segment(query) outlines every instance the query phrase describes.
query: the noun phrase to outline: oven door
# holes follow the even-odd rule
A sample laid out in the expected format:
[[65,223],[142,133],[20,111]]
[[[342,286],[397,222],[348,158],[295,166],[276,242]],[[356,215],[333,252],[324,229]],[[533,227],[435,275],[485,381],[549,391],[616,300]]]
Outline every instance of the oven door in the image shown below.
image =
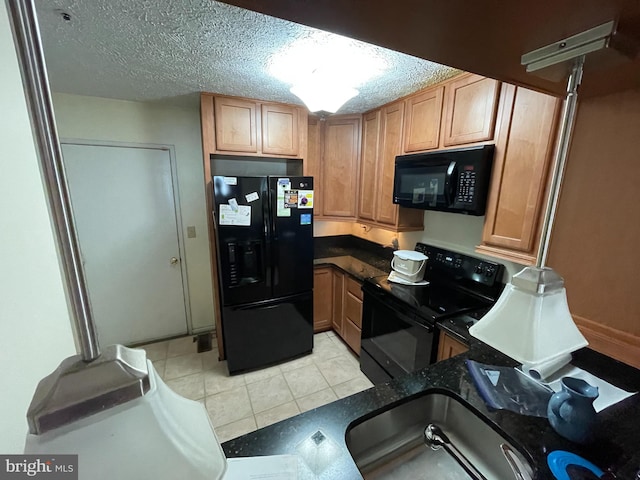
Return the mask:
[[362,371],[373,383],[381,383],[425,367],[435,361],[437,350],[437,336],[432,325],[424,324],[417,318],[413,309],[373,284],[365,282],[363,289],[363,312],[360,362]]

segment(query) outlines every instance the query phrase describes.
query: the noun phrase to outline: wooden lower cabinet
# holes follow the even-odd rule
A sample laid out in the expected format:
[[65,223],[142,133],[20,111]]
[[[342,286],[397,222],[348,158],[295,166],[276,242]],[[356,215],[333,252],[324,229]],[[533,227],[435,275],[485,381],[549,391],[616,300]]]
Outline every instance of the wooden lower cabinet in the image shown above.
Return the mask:
[[332,328],[347,344],[359,356],[362,320],[362,294],[360,282],[337,268],[329,267],[315,267],[314,272],[314,332],[319,332]]
[[333,313],[332,309],[333,303],[332,299],[333,291],[333,281],[332,268],[328,267],[314,268],[314,287],[313,294],[314,298],[313,321],[314,333],[330,330],[332,327],[332,317]]
[[344,280],[345,274],[338,270],[333,269],[332,274],[332,327],[342,338],[343,334],[343,317],[344,295]]
[[444,331],[440,331],[439,343],[437,361],[445,360],[462,353],[466,352],[469,349],[466,345],[445,333]]
[[357,355],[361,354],[360,353],[361,337],[361,328],[358,327],[350,320],[346,318],[343,327],[344,334],[343,334],[342,338]]
[[360,351],[362,316],[363,305],[362,298],[361,283],[346,275],[344,295],[343,328],[343,333],[342,337],[354,352],[359,355]]

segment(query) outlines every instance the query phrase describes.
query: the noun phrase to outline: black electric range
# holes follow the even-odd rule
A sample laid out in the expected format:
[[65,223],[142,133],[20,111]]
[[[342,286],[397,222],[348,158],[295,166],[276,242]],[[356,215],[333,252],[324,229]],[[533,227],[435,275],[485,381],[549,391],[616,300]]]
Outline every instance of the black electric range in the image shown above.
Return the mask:
[[361,348],[361,369],[375,384],[425,367],[436,360],[438,335],[435,330],[435,321],[465,313],[479,318],[494,304],[504,287],[502,280],[504,265],[451,251],[418,242],[415,250],[424,253],[428,258],[425,271],[425,278],[429,285],[407,285],[391,282],[384,276],[367,279],[363,285],[363,310]]

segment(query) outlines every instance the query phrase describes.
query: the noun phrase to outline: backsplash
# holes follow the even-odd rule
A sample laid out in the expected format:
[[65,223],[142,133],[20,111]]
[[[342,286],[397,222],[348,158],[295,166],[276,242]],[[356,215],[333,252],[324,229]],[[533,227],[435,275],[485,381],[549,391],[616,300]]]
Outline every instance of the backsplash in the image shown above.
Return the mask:
[[394,239],[398,240],[398,249],[413,250],[417,242],[422,242],[442,248],[481,258],[485,258],[505,265],[505,272],[502,281],[506,284],[514,274],[523,269],[522,265],[506,260],[479,254],[474,249],[481,241],[484,217],[467,216],[435,211],[426,211],[424,219],[424,231],[397,233],[356,223],[317,221],[314,226],[315,241],[327,236],[345,236],[350,235],[381,246],[391,247]]

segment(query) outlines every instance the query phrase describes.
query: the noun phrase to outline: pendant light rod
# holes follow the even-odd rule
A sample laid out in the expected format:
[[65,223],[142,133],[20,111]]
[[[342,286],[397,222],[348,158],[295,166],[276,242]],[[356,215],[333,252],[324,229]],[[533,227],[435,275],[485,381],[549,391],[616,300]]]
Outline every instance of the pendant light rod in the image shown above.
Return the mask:
[[560,192],[570,145],[577,110],[578,88],[582,79],[585,58],[583,54],[576,59],[568,79],[566,97],[562,115],[555,163],[543,222],[541,238],[538,250],[536,267],[543,268],[546,264],[552,229],[554,224]]
[[5,0],[10,17],[19,65],[21,70],[26,101],[29,112],[41,170],[49,202],[57,243],[62,260],[63,272],[77,334],[80,342],[82,361],[90,362],[101,356],[95,324],[92,315],[87,287],[81,260],[81,255],[72,213],[72,208],[63,165],[61,148],[59,144],[44,56],[34,3],[30,0]]

